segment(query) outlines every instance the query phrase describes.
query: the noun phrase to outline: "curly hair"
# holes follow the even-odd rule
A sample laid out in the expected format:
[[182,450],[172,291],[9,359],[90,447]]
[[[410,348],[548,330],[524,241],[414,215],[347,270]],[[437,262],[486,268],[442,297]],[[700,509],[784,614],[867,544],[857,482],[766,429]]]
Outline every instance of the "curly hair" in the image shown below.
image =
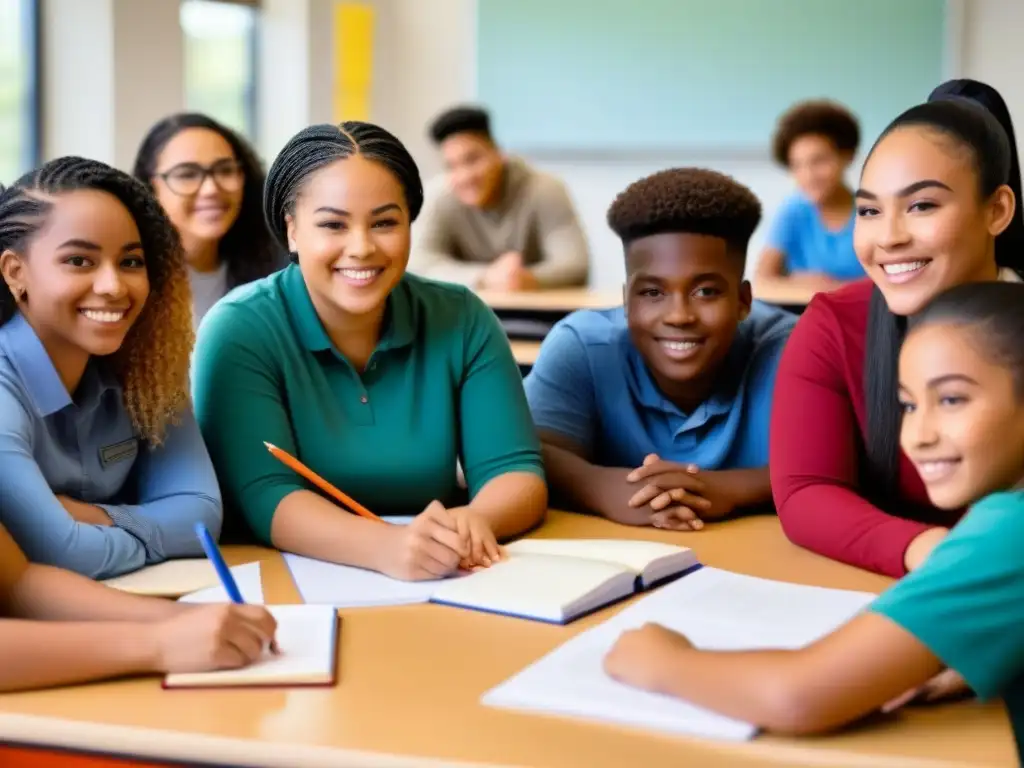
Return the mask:
[[860,130],[858,121],[850,111],[838,103],[828,100],[812,100],[798,103],[785,112],[779,119],[772,141],[772,155],[776,162],[783,167],[789,167],[789,153],[793,143],[803,136],[812,135],[819,135],[828,139],[839,152],[856,153],[860,142]]
[[677,168],[660,171],[633,183],[616,197],[607,212],[607,224],[619,237],[625,246],[640,238],[668,232],[710,235],[724,239],[734,253],[744,260],[749,241],[761,219],[762,209],[760,201],[753,192],[727,175],[712,170],[696,168]]
[[[99,190],[114,196],[127,208],[139,229],[151,293],[120,349],[109,358],[124,390],[124,404],[139,435],[152,446],[161,444],[168,424],[174,422],[188,403],[190,357],[193,341],[191,296],[182,247],[177,232],[156,201],[141,183],[121,171],[96,161],[70,156],[56,159],[21,177],[8,188],[0,188],[0,251],[9,250],[23,254],[54,208],[52,197],[78,190]],[[18,311],[18,304],[5,281],[0,281],[0,325],[7,323]]]
[[262,204],[265,181],[264,169],[254,150],[236,133],[208,116],[198,113],[180,113],[164,118],[152,127],[142,141],[134,162],[133,175],[151,191],[160,154],[171,140],[184,130],[197,128],[211,131],[219,135],[228,143],[236,160],[243,170],[244,178],[240,211],[236,220],[218,244],[218,255],[226,264],[228,290],[269,275],[287,264],[286,254],[279,249],[264,222]]
[[430,137],[435,144],[440,144],[450,136],[461,133],[472,133],[477,134],[493,142],[489,114],[481,108],[472,106],[458,106],[445,111],[434,119],[429,130]]

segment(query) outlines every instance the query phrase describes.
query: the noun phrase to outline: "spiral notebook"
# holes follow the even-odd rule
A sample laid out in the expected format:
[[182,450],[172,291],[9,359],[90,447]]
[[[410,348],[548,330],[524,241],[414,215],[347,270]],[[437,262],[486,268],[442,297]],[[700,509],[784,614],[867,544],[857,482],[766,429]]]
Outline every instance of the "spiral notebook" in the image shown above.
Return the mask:
[[563,624],[699,567],[693,550],[652,541],[597,539],[593,540],[538,539],[523,539],[506,546],[508,559],[471,574],[425,582],[403,582],[371,571],[285,554],[285,560],[305,603],[348,607],[430,602],[554,623]]

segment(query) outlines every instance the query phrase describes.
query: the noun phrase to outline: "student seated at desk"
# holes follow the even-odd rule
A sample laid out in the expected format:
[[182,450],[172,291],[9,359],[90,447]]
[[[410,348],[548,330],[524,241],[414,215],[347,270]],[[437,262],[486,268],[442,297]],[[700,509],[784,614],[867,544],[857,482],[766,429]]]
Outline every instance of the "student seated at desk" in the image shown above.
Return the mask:
[[410,271],[431,278],[463,284],[478,290],[513,291],[583,285],[587,282],[589,260],[587,242],[566,187],[560,180],[528,166],[523,160],[504,156],[492,137],[488,114],[479,108],[461,107],[444,112],[431,126],[431,136],[443,155],[448,174],[429,185],[410,264]]
[[[228,296],[209,313],[199,332],[193,378],[197,414],[232,511],[240,512],[260,541],[307,556],[367,568],[408,580],[446,576],[462,564],[489,564],[498,554],[496,540],[526,531],[542,519],[548,503],[539,448],[510,346],[494,314],[467,288],[407,275],[411,224],[422,206],[422,188],[416,163],[396,137],[373,124],[350,122],[306,128],[288,142],[269,170],[265,199],[268,223],[297,263]],[[312,486],[266,451],[265,441],[283,449],[378,516],[419,514],[409,526],[386,525],[349,513],[312,490]],[[456,480],[459,459],[469,488],[468,503]]]
[[750,285],[743,278],[747,244],[760,219],[761,205],[752,192],[725,175],[703,169],[673,169],[639,180],[620,194],[608,211],[608,223],[624,244],[627,276],[623,308],[576,312],[558,323],[545,340],[524,386],[543,445],[546,471],[552,490],[573,505],[620,522],[686,530],[742,509],[771,502],[768,472],[768,426],[775,369],[795,318],[782,310],[752,301]]
[[1021,211],[1021,179],[1009,111],[997,91],[973,80],[954,80],[939,86],[926,103],[911,108],[892,121],[867,156],[858,191],[857,251],[871,278],[814,298],[797,323],[780,364],[773,406],[770,467],[778,515],[788,539],[804,548],[846,563],[898,578],[918,566],[961,516],[962,510],[939,509],[930,503],[918,472],[898,446],[900,412],[895,397],[897,359],[907,319],[943,291],[956,285],[984,281],[1020,281],[1024,273],[1024,218]]
[[177,229],[183,243],[192,293],[193,321],[196,327],[213,304],[236,287],[267,275],[287,265],[286,256],[277,246],[263,220],[262,199],[265,174],[253,148],[233,131],[203,114],[183,113],[170,116],[157,122],[144,137],[135,160],[133,174],[152,191]]
[[274,640],[276,621],[263,606],[225,604],[197,605],[129,595],[64,570],[30,563],[7,532],[0,524],[0,666],[0,692],[63,685],[134,674],[192,672],[244,667],[261,657],[265,646]]
[[631,685],[680,697],[728,716],[786,733],[815,733],[834,729],[882,707],[889,710],[917,697],[930,700],[971,689],[983,698],[1003,697],[1021,748],[1024,731],[1024,494],[1024,316],[1024,285],[991,282],[959,286],[942,295],[913,320],[899,359],[899,398],[903,412],[900,442],[923,479],[931,502],[947,511],[971,506],[965,517],[919,567],[875,600],[866,611],[833,633],[804,649],[737,652],[701,651],[684,637],[653,623],[623,634],[605,659],[610,675]]
[[843,107],[828,100],[798,103],[781,117],[773,142],[773,153],[777,162],[789,170],[799,190],[787,200],[776,215],[767,237],[766,246],[759,259],[755,283],[758,290],[768,292],[774,287],[800,286],[815,291],[825,291],[840,287],[846,282],[864,277],[864,271],[857,259],[853,247],[854,211],[853,193],[843,178],[858,148],[860,136],[857,120]]
[[200,556],[204,553],[194,531],[195,522],[203,523],[217,536],[223,515],[217,479],[189,405],[188,373],[192,334],[188,284],[179,240],[169,221],[139,181],[101,163],[73,156],[51,161],[0,193],[0,462],[0,520],[32,561],[59,566],[96,578],[107,578],[173,557]]

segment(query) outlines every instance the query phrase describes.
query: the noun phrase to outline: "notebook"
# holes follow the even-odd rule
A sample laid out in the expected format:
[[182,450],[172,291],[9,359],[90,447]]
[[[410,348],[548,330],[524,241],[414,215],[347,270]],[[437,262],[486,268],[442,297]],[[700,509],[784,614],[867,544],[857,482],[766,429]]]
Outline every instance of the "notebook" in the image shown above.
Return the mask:
[[278,656],[266,651],[262,659],[247,668],[197,673],[179,673],[166,675],[163,682],[165,688],[262,687],[330,686],[336,682],[336,670],[339,621],[335,609],[329,606],[293,605],[275,605],[267,607],[278,622],[277,639],[281,652]]
[[[219,585],[218,576],[210,561],[204,558],[170,560],[154,565],[145,567],[130,573],[102,581],[107,586],[134,594],[171,598],[176,598]],[[254,565],[257,583],[259,579],[259,563],[257,562],[230,569],[238,580],[240,569],[247,568],[246,574],[251,577],[252,568],[247,567]]]
[[690,549],[651,541],[524,539],[505,546],[509,558],[491,567],[471,574],[433,581],[403,582],[371,571],[285,554],[285,561],[306,604],[327,604],[339,607],[353,607],[431,602],[560,624],[564,624],[698,566],[695,554]]
[[740,650],[763,648],[796,649],[807,645],[839,627],[867,606],[876,596],[872,594],[797,585],[740,575],[707,566],[638,600],[607,621],[580,634],[485,694],[482,701],[487,706],[588,719],[663,732],[735,741],[751,739],[758,731],[754,725],[725,717],[674,698],[635,689],[613,680],[603,669],[603,658],[623,631],[652,621],[685,634],[699,649]]

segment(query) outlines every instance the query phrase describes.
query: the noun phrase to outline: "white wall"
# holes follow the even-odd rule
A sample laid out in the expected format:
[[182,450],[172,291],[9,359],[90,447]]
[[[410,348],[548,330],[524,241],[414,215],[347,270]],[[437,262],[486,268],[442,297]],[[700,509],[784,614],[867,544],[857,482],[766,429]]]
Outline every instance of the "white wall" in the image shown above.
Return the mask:
[[1024,0],[963,0],[966,6],[962,34],[962,75],[989,83],[1001,92],[1009,107],[1013,118],[1019,152],[1024,155],[1024,67],[1024,47],[1022,37],[1024,33]]
[[156,120],[183,107],[183,44],[181,34],[154,34],[154,30],[178,30],[179,20],[179,0],[66,0],[48,0],[42,4],[43,42],[42,58],[43,106],[43,151],[46,159],[74,153],[129,169],[143,135]]

